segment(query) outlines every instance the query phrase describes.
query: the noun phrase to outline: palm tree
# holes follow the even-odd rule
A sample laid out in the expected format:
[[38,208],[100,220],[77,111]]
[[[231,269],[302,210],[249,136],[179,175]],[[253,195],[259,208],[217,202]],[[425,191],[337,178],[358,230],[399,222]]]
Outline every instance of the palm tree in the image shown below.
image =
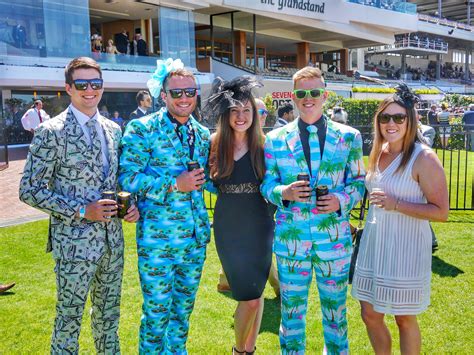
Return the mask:
[[334,311],[335,311],[337,307],[337,303],[336,300],[329,298],[322,298],[321,301],[321,307],[326,309],[330,311],[331,315],[331,322],[334,322]]
[[333,241],[331,237],[330,231],[331,225],[332,227],[332,222],[329,217],[331,215],[327,215],[329,216],[321,220],[319,224],[317,225],[317,229],[320,231],[325,231],[328,233],[330,241],[332,242]]
[[318,267],[321,272],[321,273],[324,278],[324,271],[322,267],[321,266],[322,262],[323,264],[324,262],[315,252],[315,254],[312,259],[312,263],[313,261]]
[[295,295],[288,298],[287,303],[290,309],[289,315],[288,318],[291,319],[293,318],[293,314],[297,311],[297,308],[301,306],[306,304],[306,300],[302,297],[297,295]]
[[336,286],[341,290],[345,287],[347,286],[348,279],[346,278],[339,278],[336,282]]
[[[336,232],[336,236],[334,240],[335,241],[337,241],[339,237],[339,228],[338,230],[339,223],[337,219],[335,214],[329,214],[329,215],[327,218],[330,228],[335,228]],[[331,235],[330,238],[331,240]]]
[[355,162],[357,163],[357,176],[359,176],[361,171],[362,153],[360,150],[356,149],[352,149],[349,151],[348,158],[348,163]]
[[344,146],[345,144],[347,148],[350,148],[352,144],[354,141],[355,136],[353,135],[346,135],[342,138],[344,138]]
[[296,227],[292,225],[284,231],[286,240],[288,241],[286,245],[287,245],[288,251],[288,256],[291,256],[289,248],[289,243],[293,241],[294,245],[293,258],[296,254],[297,250],[297,242],[301,240],[300,238],[300,234],[302,234],[302,231]]
[[338,354],[340,353],[338,344],[332,341],[326,343],[326,349],[328,354]]
[[311,207],[308,203],[306,206],[301,209],[301,216],[302,214],[303,218],[308,219],[308,218],[310,215],[310,207]]
[[301,349],[302,345],[298,339],[292,339],[282,346],[283,349],[287,351],[285,352],[289,354],[293,353],[297,354]]

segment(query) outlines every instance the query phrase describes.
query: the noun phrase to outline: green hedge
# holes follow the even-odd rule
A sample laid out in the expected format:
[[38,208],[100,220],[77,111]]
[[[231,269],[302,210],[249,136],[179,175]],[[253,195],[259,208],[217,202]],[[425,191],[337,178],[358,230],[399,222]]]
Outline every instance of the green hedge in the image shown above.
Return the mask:
[[[393,88],[379,87],[353,87],[351,92],[370,93],[394,93],[397,91]],[[440,94],[440,91],[437,89],[417,89],[413,91],[416,94]]]
[[352,126],[368,126],[372,125],[373,118],[376,111],[378,107],[382,100],[378,99],[357,99],[345,98],[341,96],[335,95],[330,94],[325,104],[325,110],[326,112],[336,106],[343,107],[348,114],[348,123]]
[[[352,126],[367,126],[371,127],[373,123],[373,118],[378,107],[382,100],[378,99],[358,99],[344,98],[333,93],[329,95],[324,108],[326,112],[336,106],[339,106],[344,108],[348,114],[348,124]],[[465,148],[465,137],[463,133],[462,118],[460,117],[456,117],[450,122],[451,130],[451,136],[448,143],[448,148],[455,150]],[[435,141],[435,146],[440,147],[439,132]],[[365,129],[363,133],[367,133],[371,130],[367,131]]]

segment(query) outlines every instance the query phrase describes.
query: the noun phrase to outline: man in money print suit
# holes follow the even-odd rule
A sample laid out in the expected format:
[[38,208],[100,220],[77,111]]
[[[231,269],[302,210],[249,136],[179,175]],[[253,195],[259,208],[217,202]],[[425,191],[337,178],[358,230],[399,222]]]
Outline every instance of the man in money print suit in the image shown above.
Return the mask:
[[[96,350],[100,354],[120,353],[118,331],[120,312],[120,302],[124,255],[124,242],[121,222],[116,216],[117,206],[114,200],[101,199],[101,192],[108,190],[116,191],[118,166],[118,150],[122,132],[118,125],[100,115],[97,106],[103,94],[103,82],[100,66],[91,58],[82,57],[72,60],[65,69],[66,89],[71,98],[71,104],[64,112],[40,125],[36,130],[28,155],[20,188],[20,200],[51,215],[47,251],[51,251],[56,263],[55,267],[57,287],[56,316],[51,346],[51,354],[77,354],[79,350],[78,340],[81,328],[82,317],[89,290],[92,304],[91,322]],[[132,205],[124,219],[130,223],[139,219],[138,209]]]

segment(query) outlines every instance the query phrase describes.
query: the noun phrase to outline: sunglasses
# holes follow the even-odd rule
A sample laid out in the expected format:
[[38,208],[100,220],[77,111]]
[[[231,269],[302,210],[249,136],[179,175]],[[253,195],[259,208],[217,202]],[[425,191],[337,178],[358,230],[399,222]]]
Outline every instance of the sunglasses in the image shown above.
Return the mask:
[[103,88],[103,80],[98,78],[96,79],[79,79],[73,80],[73,84],[76,89],[76,90],[85,91],[87,88],[89,84],[93,90],[99,90]]
[[258,113],[260,116],[267,115],[268,115],[269,111],[265,109],[258,109]]
[[183,93],[184,93],[186,97],[191,98],[195,96],[197,92],[197,88],[188,88],[180,89],[176,88],[178,89],[168,89],[167,91],[173,99],[177,99],[182,97]]
[[390,120],[393,120],[394,123],[399,124],[403,124],[406,118],[406,115],[404,114],[397,114],[393,115],[384,113],[382,113],[378,115],[378,122],[382,124],[386,124],[390,122]]
[[295,89],[293,92],[296,98],[299,99],[303,99],[309,96],[312,98],[317,98],[321,97],[326,90],[322,88],[317,88],[315,89],[310,89],[306,90],[300,89]]

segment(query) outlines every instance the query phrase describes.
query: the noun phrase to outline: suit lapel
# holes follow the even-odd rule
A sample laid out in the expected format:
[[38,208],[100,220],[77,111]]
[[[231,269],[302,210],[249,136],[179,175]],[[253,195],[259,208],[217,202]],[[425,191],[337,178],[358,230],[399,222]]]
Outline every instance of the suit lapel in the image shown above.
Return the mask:
[[82,152],[84,156],[88,158],[92,158],[92,153],[88,144],[85,136],[81,126],[73,114],[72,110],[68,109],[66,115],[65,126],[64,128],[68,138],[67,145],[74,145]]
[[200,167],[205,167],[206,163],[207,163],[207,155],[201,154],[201,150],[204,143],[201,134],[202,133],[200,129],[199,124],[192,116],[191,118],[191,122],[193,129],[195,137],[194,148],[194,155],[192,160],[200,162],[199,163]]
[[320,179],[322,174],[326,174],[330,175],[332,174],[332,170],[331,166],[334,166],[334,161],[333,161],[336,151],[337,146],[342,136],[340,131],[329,118],[327,124],[326,140],[325,141],[324,150],[322,158],[318,175],[318,180]]
[[167,111],[163,110],[161,115],[162,131],[168,138],[175,149],[178,158],[182,161],[185,166],[189,160],[189,153],[185,151],[173,125],[167,116]]
[[305,157],[300,137],[299,133],[298,124],[299,118],[298,118],[286,126],[287,133],[286,137],[286,141],[289,148],[294,157],[301,172],[305,172],[308,174],[310,174],[309,168],[307,163]]
[[102,128],[106,141],[107,148],[108,154],[107,154],[109,162],[109,168],[105,180],[105,185],[104,183],[106,189],[115,189],[115,176],[116,176],[118,160],[117,155],[117,150],[115,147],[115,140],[114,133],[108,126],[105,122],[105,118],[100,115],[98,121]]

